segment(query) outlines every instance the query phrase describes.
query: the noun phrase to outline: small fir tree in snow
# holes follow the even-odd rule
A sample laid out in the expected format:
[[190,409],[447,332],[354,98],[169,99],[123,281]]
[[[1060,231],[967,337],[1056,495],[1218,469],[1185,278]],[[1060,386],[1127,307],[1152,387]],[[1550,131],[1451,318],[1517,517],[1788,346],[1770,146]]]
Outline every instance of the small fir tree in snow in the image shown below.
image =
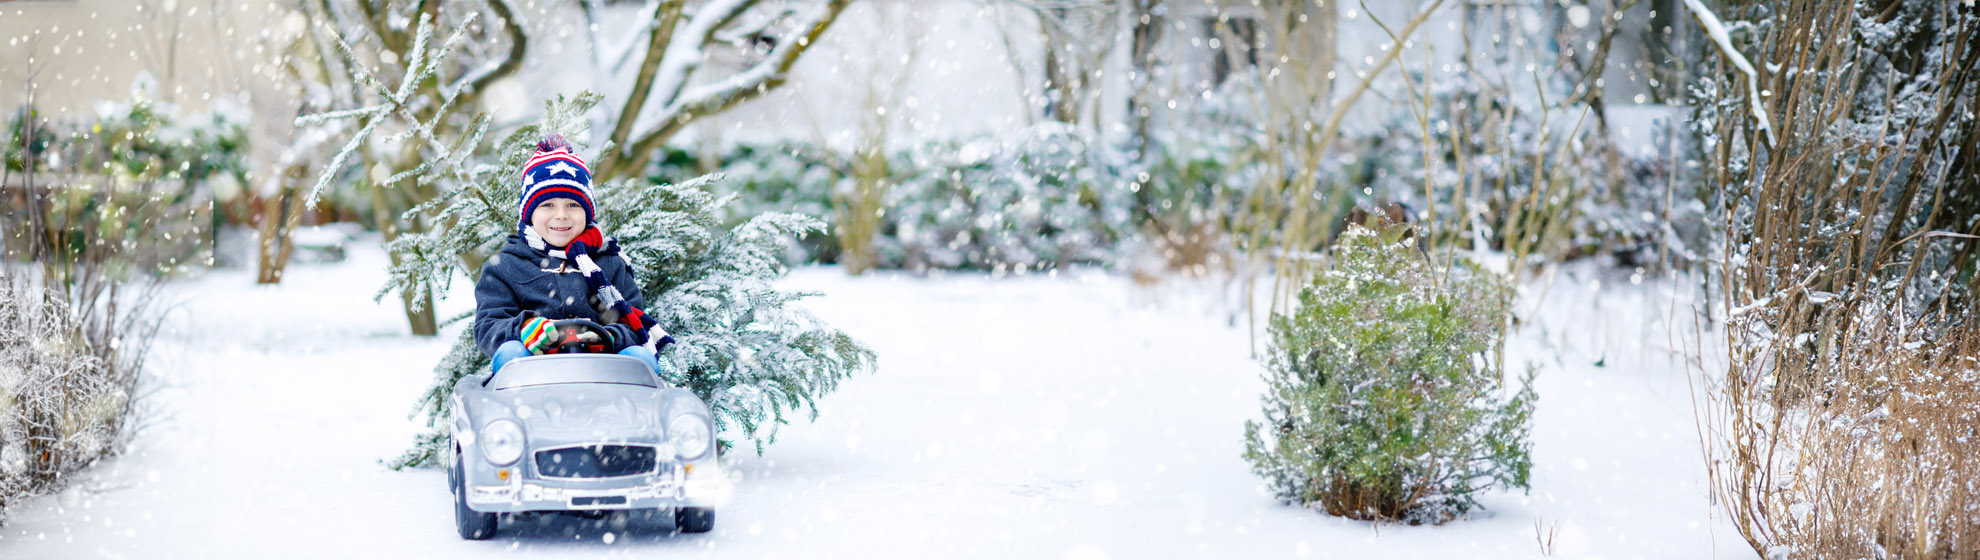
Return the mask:
[[[815,294],[780,290],[770,284],[786,271],[780,260],[787,238],[817,231],[824,225],[814,217],[769,212],[725,228],[719,214],[733,198],[712,196],[706,188],[720,177],[711,175],[674,185],[652,185],[631,179],[597,184],[598,221],[620,242],[623,257],[633,266],[650,315],[679,341],[659,357],[670,365],[667,382],[690,389],[710,405],[719,431],[752,440],[759,452],[776,437],[776,428],[801,410],[815,417],[817,401],[853,373],[873,366],[875,357],[870,349],[791,304]],[[400,257],[379,297],[395,292],[440,296],[454,279],[478,274],[480,260],[498,251],[519,220],[515,203],[519,188],[514,173],[529,156],[538,138],[553,132],[572,138],[586,138],[588,121],[583,116],[600,98],[589,93],[547,101],[544,122],[520,128],[495,145],[492,157],[456,156],[419,169],[419,180],[440,182],[446,194],[412,209],[407,217],[431,224],[430,231],[400,235],[387,248]],[[437,430],[451,385],[462,376],[486,374],[492,361],[475,346],[470,329],[463,329],[454,346],[435,368],[435,380],[414,414],[424,413],[436,431],[420,437],[415,447],[391,464],[396,467],[432,466],[447,435]],[[471,128],[471,137],[445,140],[447,145],[475,149],[486,125]]]
[[1355,226],[1343,235],[1334,251],[1334,264],[1302,289],[1293,315],[1275,315],[1271,322],[1263,422],[1247,422],[1245,457],[1277,497],[1291,504],[1320,507],[1332,515],[1368,520],[1443,523],[1476,507],[1475,494],[1493,487],[1527,487],[1530,469],[1528,423],[1534,400],[1529,373],[1511,398],[1501,397],[1502,372],[1490,355],[1502,337],[1511,291],[1501,279],[1461,259],[1442,275],[1396,230],[1375,232]]

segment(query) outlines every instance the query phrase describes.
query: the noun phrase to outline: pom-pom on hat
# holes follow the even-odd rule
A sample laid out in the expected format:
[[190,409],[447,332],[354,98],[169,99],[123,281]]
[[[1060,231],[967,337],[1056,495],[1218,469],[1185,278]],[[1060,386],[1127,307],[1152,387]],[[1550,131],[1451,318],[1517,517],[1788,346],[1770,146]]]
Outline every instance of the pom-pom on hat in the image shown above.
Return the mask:
[[519,229],[530,225],[534,209],[544,201],[553,198],[567,198],[577,201],[584,209],[586,225],[596,224],[596,216],[591,185],[591,173],[583,160],[575,154],[573,148],[561,135],[552,133],[537,144],[537,150],[524,165],[521,176],[520,219]]

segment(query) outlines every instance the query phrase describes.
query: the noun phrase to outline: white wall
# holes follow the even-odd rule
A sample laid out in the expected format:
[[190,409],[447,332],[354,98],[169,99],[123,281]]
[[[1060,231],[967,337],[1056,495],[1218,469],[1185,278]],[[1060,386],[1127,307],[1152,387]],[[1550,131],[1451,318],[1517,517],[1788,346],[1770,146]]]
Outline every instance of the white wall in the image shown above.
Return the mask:
[[48,116],[82,118],[91,115],[91,102],[100,99],[127,99],[135,76],[147,71],[161,82],[160,99],[176,103],[189,112],[205,112],[213,96],[232,96],[245,102],[254,88],[257,72],[270,70],[272,54],[262,40],[280,29],[286,15],[273,0],[45,0],[0,2],[0,107],[10,111],[26,103],[31,70],[37,106]]

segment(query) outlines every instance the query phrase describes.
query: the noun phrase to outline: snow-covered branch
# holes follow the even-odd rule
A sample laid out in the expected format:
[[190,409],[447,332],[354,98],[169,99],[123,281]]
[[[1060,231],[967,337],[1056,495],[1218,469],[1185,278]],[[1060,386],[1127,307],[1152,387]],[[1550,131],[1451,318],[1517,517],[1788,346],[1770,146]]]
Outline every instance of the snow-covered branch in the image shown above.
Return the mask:
[[658,17],[660,7],[667,2],[652,2],[645,5],[632,19],[641,23],[625,31],[622,37],[615,40],[605,36],[606,31],[600,20],[604,8],[598,0],[582,0],[580,4],[590,29],[592,62],[596,74],[602,76],[614,75],[622,69],[633,53],[635,44],[640,35],[651,32],[659,22]]
[[[785,82],[789,70],[803,53],[817,41],[849,4],[851,0],[828,0],[797,26],[798,37],[780,42],[767,57],[750,68],[724,80],[682,91],[688,74],[705,54],[699,51],[720,27],[734,18],[733,14],[719,20],[708,20],[712,27],[702,28],[692,27],[689,36],[699,36],[698,42],[684,45],[678,38],[667,57],[684,56],[684,62],[669,62],[684,65],[676,83],[670,86],[676,93],[654,118],[652,128],[638,134],[636,140],[620,144],[623,163],[615,168],[621,173],[638,173],[653,150],[696,117],[718,112],[763,94]],[[622,114],[620,119],[633,120],[638,115]],[[701,14],[695,19],[699,22],[710,14]]]
[[[653,85],[654,92],[661,93],[661,99],[669,101],[669,106],[678,104],[681,92],[687,83],[689,75],[695,71],[706,58],[705,48],[713,38],[716,31],[732,22],[744,12],[756,4],[758,0],[718,0],[700,9],[689,22],[684,32],[674,35],[667,47]],[[623,115],[628,118],[638,115]]]
[[[412,170],[399,173],[395,178],[424,173],[436,162],[454,161],[459,159],[452,149],[433,135],[433,126],[446,116],[461,90],[446,91],[430,123],[421,121],[416,108],[411,106],[420,84],[437,73],[439,67],[464,40],[467,28],[475,21],[477,14],[469,12],[460,29],[450,36],[437,51],[429,49],[433,27],[432,18],[422,13],[411,49],[407,54],[408,66],[397,87],[389,88],[370,70],[365,68],[350,45],[340,33],[336,37],[336,46],[353,72],[353,79],[371,89],[387,102],[368,107],[303,116],[296,119],[297,126],[321,125],[334,120],[357,119],[364,123],[338,151],[330,163],[322,169],[314,186],[308,191],[305,204],[314,208],[331,181],[386,118],[395,113],[407,120],[407,129],[391,137],[392,142],[415,137],[437,153]],[[476,122],[485,126],[486,119],[477,117]]]
[[1722,53],[1731,61],[1733,65],[1748,77],[1747,82],[1752,113],[1756,119],[1758,128],[1765,132],[1770,147],[1774,146],[1777,141],[1764,104],[1758,84],[1760,78],[1756,69],[1743,54],[1738,51],[1732,43],[1729,33],[1719,18],[1699,0],[1685,0],[1685,4]]
[[[644,58],[633,84],[626,94],[610,137],[610,143],[615,146],[623,146],[631,131],[638,114],[643,111],[644,106],[652,91],[652,85],[683,9],[684,0],[659,0],[656,4],[648,30],[649,35]],[[602,91],[611,91],[608,87]]]
[[507,4],[507,0],[487,0],[487,4],[495,14],[497,19],[496,23],[506,31],[510,39],[509,49],[504,59],[498,63],[484,65],[478,70],[471,72],[464,76],[451,87],[449,96],[456,95],[463,91],[471,98],[487,88],[485,87],[494,81],[513,74],[521,67],[527,48],[528,37],[515,16],[513,9]]

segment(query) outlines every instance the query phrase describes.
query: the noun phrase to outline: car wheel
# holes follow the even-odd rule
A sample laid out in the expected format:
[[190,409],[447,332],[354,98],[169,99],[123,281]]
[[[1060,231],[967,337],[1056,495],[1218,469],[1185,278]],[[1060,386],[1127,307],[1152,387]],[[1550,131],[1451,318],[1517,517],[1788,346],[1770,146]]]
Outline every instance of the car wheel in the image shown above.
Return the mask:
[[704,533],[712,530],[715,523],[715,512],[714,508],[683,507],[675,509],[675,524],[678,531],[688,533]]
[[462,538],[472,540],[487,540],[496,534],[498,514],[477,512],[468,507],[466,500],[465,478],[460,456],[456,454],[453,464],[454,477],[452,475],[454,501],[457,530]]

